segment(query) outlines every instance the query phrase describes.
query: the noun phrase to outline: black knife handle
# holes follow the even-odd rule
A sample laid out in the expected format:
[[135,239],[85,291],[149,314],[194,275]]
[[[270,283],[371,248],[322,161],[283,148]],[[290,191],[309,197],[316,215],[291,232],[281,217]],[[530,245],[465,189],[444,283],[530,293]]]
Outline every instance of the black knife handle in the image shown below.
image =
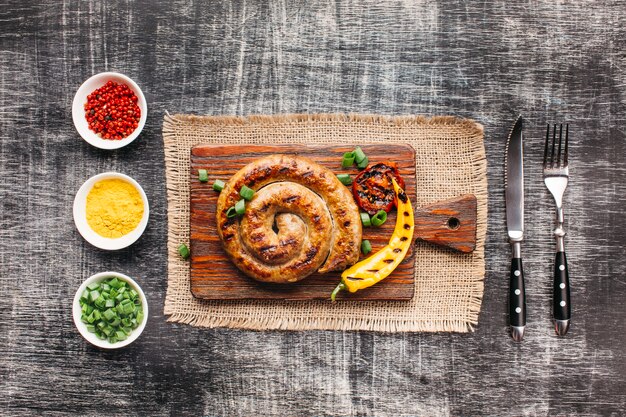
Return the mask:
[[570,290],[568,270],[566,256],[565,252],[561,251],[556,253],[555,259],[554,272],[553,299],[553,312],[555,320],[569,320],[571,316]]
[[509,312],[510,324],[511,326],[522,327],[526,325],[526,304],[525,293],[524,276],[521,258],[512,258],[511,264],[510,277],[509,300]]

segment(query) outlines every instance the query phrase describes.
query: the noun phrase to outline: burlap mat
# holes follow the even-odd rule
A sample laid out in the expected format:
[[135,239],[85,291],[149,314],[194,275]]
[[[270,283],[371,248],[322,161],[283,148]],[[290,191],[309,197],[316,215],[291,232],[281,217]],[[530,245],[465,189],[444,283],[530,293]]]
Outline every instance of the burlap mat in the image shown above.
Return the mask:
[[[305,330],[312,329],[367,330],[391,332],[410,331],[471,331],[477,322],[483,293],[484,261],[484,247],[487,217],[487,192],[486,165],[482,127],[474,122],[450,117],[425,118],[322,114],[318,115],[255,116],[243,118],[235,117],[202,117],[186,115],[165,116],[163,126],[168,202],[168,285],[164,311],[170,321],[208,327],[226,327],[262,330],[269,329]],[[460,254],[425,243],[416,244],[416,283],[414,300],[407,302],[339,302],[335,304],[323,301],[204,301],[195,299],[190,292],[189,264],[178,255],[177,248],[180,243],[189,241],[189,177],[190,149],[197,144],[357,143],[390,142],[411,144],[416,149],[417,206],[467,193],[474,193],[478,198],[477,247],[473,254]]]

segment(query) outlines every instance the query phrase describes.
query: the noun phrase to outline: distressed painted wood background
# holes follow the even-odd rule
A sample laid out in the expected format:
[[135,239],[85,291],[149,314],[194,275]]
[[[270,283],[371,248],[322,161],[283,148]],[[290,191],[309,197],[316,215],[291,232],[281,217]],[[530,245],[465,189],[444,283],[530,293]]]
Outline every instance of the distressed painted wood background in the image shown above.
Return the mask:
[[[42,1],[0,1],[0,415],[35,415],[373,415],[623,415],[626,411],[626,266],[624,259],[626,186],[626,1],[499,1],[495,2],[362,0],[190,2]],[[259,332],[201,329],[166,323],[162,310],[166,285],[166,202],[161,125],[165,111],[204,114],[323,112],[452,115],[474,118],[484,125],[489,169],[490,203],[484,302],[475,334],[386,334],[350,332]],[[101,352],[86,344],[74,330],[68,301],[83,279],[102,270],[117,270],[139,278],[152,308],[142,339],[122,351]],[[130,248],[113,254],[92,248],[77,233],[70,215],[74,194],[86,178],[109,169],[128,173],[143,184],[151,203],[151,219],[144,237]],[[101,152],[82,141],[72,126],[70,107],[75,89],[92,74],[111,69],[130,75],[143,87],[150,109],[144,134],[127,149]],[[527,241],[524,246],[528,294],[528,327],[525,342],[515,346],[506,332],[506,300],[509,254],[504,225],[502,168],[505,136],[518,112],[526,116]],[[540,178],[540,162],[545,122],[570,122],[572,179],[565,198],[574,321],[569,336],[558,339],[551,330],[552,204]]]

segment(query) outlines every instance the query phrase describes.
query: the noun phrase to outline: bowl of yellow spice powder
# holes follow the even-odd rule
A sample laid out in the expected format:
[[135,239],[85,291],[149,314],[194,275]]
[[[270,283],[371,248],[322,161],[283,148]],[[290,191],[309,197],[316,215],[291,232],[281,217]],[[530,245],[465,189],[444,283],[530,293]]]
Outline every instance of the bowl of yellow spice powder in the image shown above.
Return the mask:
[[90,243],[99,248],[107,250],[116,250],[124,248],[132,244],[141,236],[145,229],[148,221],[149,211],[148,201],[145,193],[141,186],[129,176],[114,172],[108,172],[91,177],[81,186],[74,200],[73,213],[76,226],[81,235]]

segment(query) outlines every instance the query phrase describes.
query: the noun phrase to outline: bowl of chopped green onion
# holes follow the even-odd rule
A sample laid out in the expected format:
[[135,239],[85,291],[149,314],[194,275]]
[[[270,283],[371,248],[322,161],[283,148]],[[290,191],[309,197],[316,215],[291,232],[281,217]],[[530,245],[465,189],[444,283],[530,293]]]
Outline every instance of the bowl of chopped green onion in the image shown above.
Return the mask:
[[141,288],[132,278],[117,272],[101,272],[90,277],[79,287],[74,298],[73,311],[73,320],[80,334],[89,342],[98,347],[106,349],[117,349],[128,345],[138,338],[145,328],[148,314],[148,307],[145,295]]

